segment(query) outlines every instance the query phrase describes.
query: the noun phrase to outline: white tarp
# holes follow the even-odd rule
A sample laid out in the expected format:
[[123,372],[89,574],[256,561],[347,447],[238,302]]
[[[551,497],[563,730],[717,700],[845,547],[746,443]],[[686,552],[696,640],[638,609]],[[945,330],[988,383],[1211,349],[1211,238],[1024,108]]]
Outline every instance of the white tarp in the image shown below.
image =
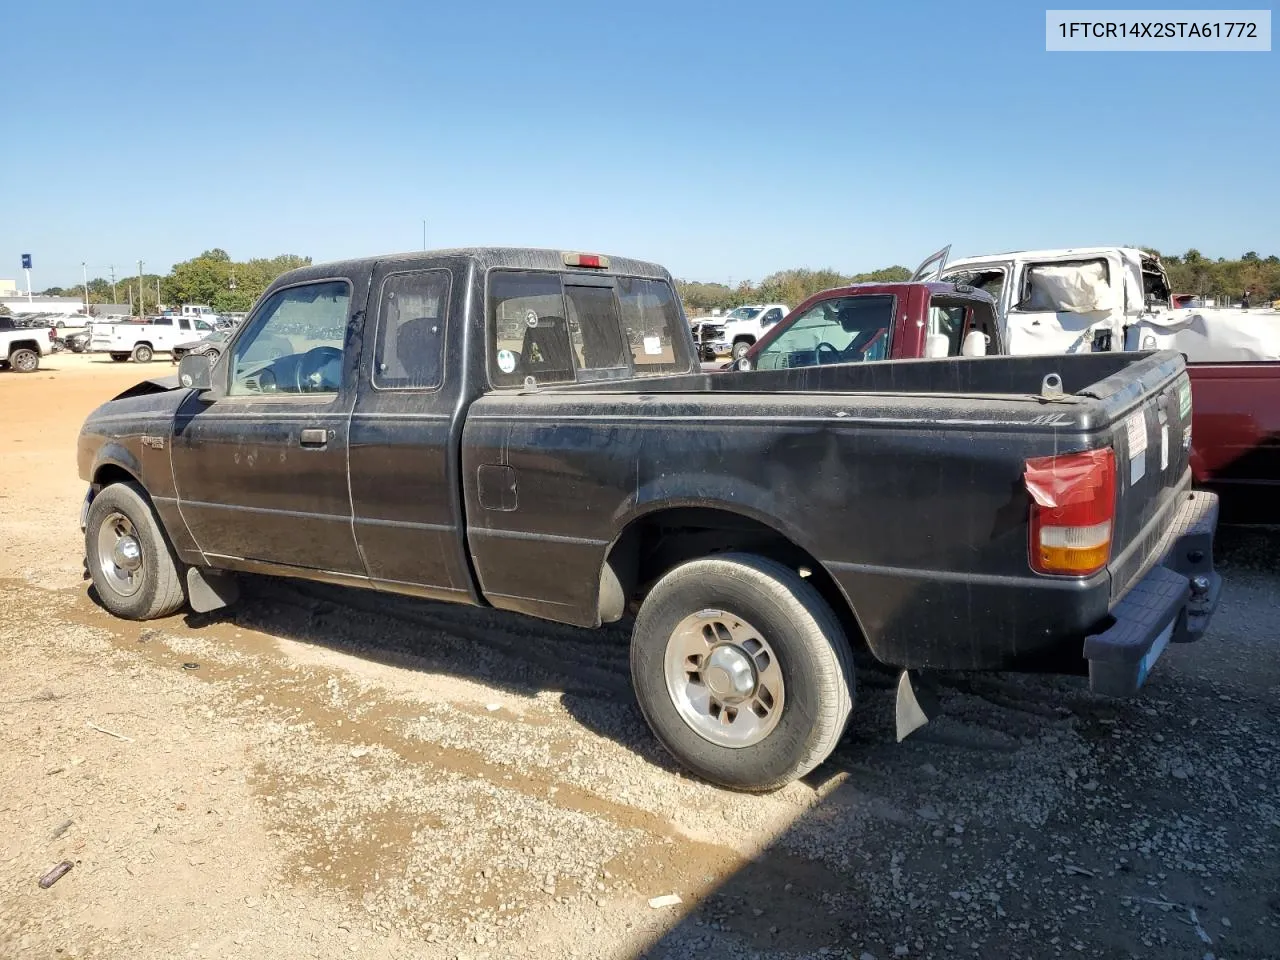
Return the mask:
[[1027,273],[1030,290],[1024,309],[1033,312],[1053,312],[1086,313],[1112,310],[1118,305],[1108,280],[1105,263],[1100,260],[1079,264],[1029,266]]
[[1221,363],[1280,360],[1280,312],[1272,310],[1248,311],[1229,309],[1216,310],[1193,308],[1165,312],[1143,318],[1128,329],[1125,346],[1130,350],[1170,349],[1185,353],[1189,362]]

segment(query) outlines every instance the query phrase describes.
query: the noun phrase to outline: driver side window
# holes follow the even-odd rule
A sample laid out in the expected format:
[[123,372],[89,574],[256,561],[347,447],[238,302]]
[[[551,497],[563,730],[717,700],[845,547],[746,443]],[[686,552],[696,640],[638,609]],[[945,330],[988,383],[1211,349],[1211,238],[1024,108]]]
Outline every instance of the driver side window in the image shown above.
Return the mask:
[[823,301],[806,311],[780,333],[757,357],[756,368],[762,370],[881,360],[887,358],[895,298],[890,295],[861,295]]
[[295,286],[276,291],[253,318],[250,329],[235,343],[228,395],[336,393],[341,385],[342,356],[351,295],[349,283],[339,280]]

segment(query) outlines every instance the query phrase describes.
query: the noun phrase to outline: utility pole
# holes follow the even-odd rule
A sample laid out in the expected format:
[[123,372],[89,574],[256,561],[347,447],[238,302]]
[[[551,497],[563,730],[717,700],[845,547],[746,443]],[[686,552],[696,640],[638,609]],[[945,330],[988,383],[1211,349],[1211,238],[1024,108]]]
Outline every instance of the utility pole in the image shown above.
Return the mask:
[[118,298],[116,286],[115,265],[109,265],[109,267],[112,289],[112,300],[113,304],[118,302]]
[[89,302],[89,291],[87,283],[87,267],[85,262],[82,262],[82,275],[84,287],[85,313],[87,319],[90,315]]
[[159,313],[161,309],[160,298],[160,278],[157,274],[156,283],[156,291],[157,309],[157,313]]
[[422,223],[423,227],[423,250],[426,251],[427,249],[427,220],[423,219]]
[[143,302],[143,262],[140,258],[137,262],[139,287],[138,290],[138,316],[141,321],[144,315]]

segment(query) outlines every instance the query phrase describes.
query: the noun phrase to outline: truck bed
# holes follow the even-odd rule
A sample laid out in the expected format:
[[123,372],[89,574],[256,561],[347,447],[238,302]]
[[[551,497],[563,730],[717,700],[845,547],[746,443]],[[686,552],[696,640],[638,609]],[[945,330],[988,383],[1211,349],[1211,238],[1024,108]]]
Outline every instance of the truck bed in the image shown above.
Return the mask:
[[[597,598],[574,584],[594,584],[608,547],[623,526],[680,490],[688,509],[719,511],[773,528],[816,559],[845,593],[874,652],[887,662],[905,666],[978,668],[1012,666],[1044,658],[1067,626],[1083,633],[1103,619],[1136,580],[1158,561],[1159,540],[1191,482],[1176,395],[1187,374],[1180,354],[1162,353],[908,361],[744,373],[693,374],[640,382],[594,383],[484,396],[470,407],[463,438],[464,475],[470,485],[481,466],[502,464],[514,509],[487,508],[473,485],[467,489],[468,539],[483,592],[500,605],[570,622],[592,623]],[[1119,466],[1113,549],[1109,568],[1085,580],[1037,575],[1027,566],[1029,497],[1023,479],[1026,459],[1113,445]],[[1048,373],[1060,374],[1066,393],[1052,400],[1039,394]],[[547,542],[560,544],[549,561]]]

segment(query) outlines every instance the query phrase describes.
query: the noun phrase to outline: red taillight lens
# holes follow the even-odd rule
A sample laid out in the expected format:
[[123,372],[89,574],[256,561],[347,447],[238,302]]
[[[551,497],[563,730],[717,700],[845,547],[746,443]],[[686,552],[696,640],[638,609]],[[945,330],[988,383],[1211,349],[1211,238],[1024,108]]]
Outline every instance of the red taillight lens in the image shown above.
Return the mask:
[[48,334],[48,338],[50,342],[56,341],[56,331],[54,328],[50,328]]
[[1024,481],[1032,500],[1030,518],[1030,565],[1039,573],[1078,576],[1088,576],[1104,569],[1110,556],[1115,508],[1115,453],[1109,448],[1033,459],[1025,462]]

